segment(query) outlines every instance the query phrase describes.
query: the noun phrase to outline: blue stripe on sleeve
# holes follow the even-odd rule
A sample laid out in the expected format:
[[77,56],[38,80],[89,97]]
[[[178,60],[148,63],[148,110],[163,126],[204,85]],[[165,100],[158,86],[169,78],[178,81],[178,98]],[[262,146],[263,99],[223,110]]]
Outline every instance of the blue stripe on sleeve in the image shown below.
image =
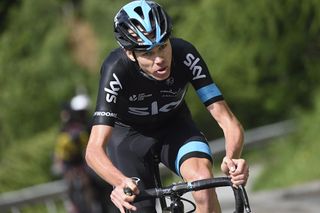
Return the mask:
[[204,103],[210,99],[215,97],[220,96],[222,95],[218,87],[213,83],[211,84],[201,88],[196,91],[202,102]]
[[179,164],[182,157],[187,154],[193,152],[202,152],[207,154],[211,156],[212,156],[212,153],[210,148],[207,143],[205,143],[201,141],[191,141],[184,145],[179,149],[177,157],[175,163],[177,175],[178,173],[180,176],[180,171]]

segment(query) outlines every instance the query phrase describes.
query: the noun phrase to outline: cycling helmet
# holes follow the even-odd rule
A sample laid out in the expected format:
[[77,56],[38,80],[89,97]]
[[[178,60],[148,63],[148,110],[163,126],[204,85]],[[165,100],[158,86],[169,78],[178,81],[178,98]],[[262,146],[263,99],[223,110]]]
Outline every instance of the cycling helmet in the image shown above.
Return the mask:
[[79,94],[75,96],[71,99],[70,104],[70,106],[71,110],[76,111],[88,110],[90,103],[90,98],[85,94]]
[[122,7],[116,15],[114,19],[114,30],[116,39],[120,46],[128,50],[136,50],[147,51],[160,44],[164,42],[168,39],[170,35],[172,30],[172,26],[170,18],[160,5],[152,1],[141,0],[137,0],[129,3]]

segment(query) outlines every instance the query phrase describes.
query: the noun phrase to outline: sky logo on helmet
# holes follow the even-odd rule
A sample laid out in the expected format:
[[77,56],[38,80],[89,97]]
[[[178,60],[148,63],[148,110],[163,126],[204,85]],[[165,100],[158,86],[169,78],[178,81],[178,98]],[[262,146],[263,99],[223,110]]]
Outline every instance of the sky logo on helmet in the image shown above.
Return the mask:
[[189,53],[186,56],[185,61],[184,59],[184,64],[188,67],[191,72],[192,70],[193,77],[194,75],[193,80],[201,79],[202,78],[206,78],[206,75],[202,74],[202,67],[199,65],[197,65],[200,60],[201,59],[197,57],[197,59],[193,54]]
[[110,81],[110,84],[109,82],[110,89],[106,87],[105,86],[104,90],[107,94],[106,95],[106,101],[110,103],[112,103],[110,102],[116,103],[116,101],[118,93],[119,90],[122,89],[122,86],[118,78],[114,72],[113,75],[113,76],[115,80]]

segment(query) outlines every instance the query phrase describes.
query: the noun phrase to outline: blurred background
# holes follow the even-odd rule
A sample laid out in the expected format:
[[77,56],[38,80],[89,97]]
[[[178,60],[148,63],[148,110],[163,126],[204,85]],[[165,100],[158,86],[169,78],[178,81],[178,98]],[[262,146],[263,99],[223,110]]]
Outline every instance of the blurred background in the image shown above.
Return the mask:
[[[254,1],[244,0],[233,1],[215,0],[158,0],[173,19],[173,35],[190,41],[196,46],[207,63],[214,80],[218,84],[231,108],[247,130],[264,125],[292,119],[296,130],[288,136],[274,139],[272,143],[243,151],[250,164],[264,165],[261,174],[254,179],[253,190],[274,189],[313,181],[320,178],[318,150],[320,150],[320,22],[320,0],[282,0],[276,1],[258,0]],[[100,66],[112,48],[118,47],[113,36],[113,16],[127,1],[117,0],[0,0],[0,193],[11,191],[56,180],[51,170],[52,157],[56,139],[60,126],[60,118],[61,104],[75,96],[79,88],[84,88],[92,103],[89,109],[91,115],[94,109],[98,86]],[[187,97],[191,109],[199,126],[211,141],[223,136],[217,124],[213,121],[190,87]]]

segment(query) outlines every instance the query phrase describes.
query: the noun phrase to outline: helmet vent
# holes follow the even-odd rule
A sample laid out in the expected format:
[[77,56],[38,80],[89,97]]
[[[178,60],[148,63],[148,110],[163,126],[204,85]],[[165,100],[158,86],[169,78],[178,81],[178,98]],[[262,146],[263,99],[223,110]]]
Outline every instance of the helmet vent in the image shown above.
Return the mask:
[[135,10],[134,11],[142,17],[143,20],[144,18],[143,12],[141,7],[137,7],[133,9]]

